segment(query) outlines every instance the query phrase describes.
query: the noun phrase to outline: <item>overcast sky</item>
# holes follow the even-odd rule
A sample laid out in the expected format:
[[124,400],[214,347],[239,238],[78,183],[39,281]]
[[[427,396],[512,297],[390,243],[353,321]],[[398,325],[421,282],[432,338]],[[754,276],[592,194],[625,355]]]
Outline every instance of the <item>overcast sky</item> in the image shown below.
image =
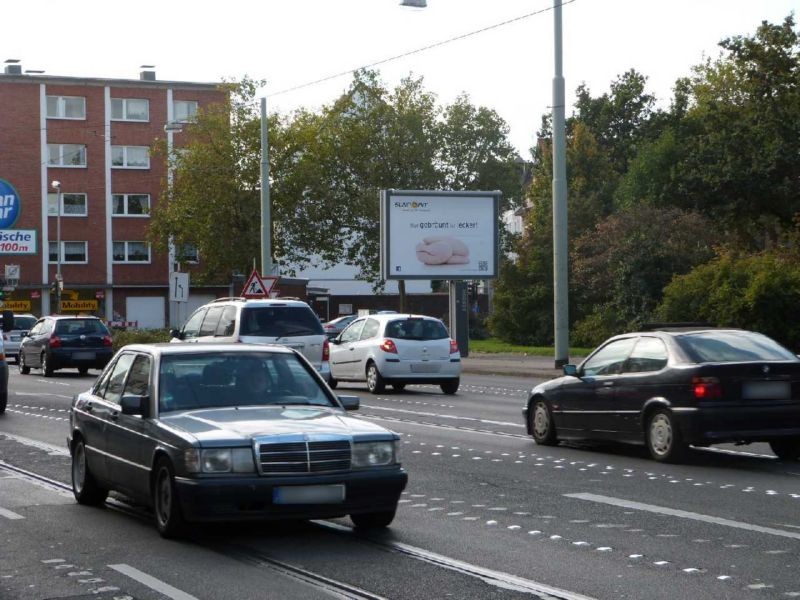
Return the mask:
[[[552,0],[429,0],[427,9],[403,8],[397,0],[171,0],[124,2],[101,0],[11,0],[0,2],[0,17],[4,25],[0,40],[0,60],[20,58],[23,69],[42,69],[51,75],[122,78],[137,78],[140,65],[154,64],[158,79],[211,82],[248,76],[269,81],[264,93],[271,94],[537,11],[543,12],[473,36],[378,66],[385,82],[391,85],[410,73],[424,76],[426,88],[436,93],[442,103],[451,102],[460,92],[468,92],[473,102],[493,108],[509,123],[513,143],[526,158],[543,114],[550,110],[553,69],[553,25]],[[574,90],[584,81],[596,96],[608,90],[611,80],[632,67],[649,77],[649,90],[667,105],[674,82],[707,56],[717,57],[720,38],[753,33],[762,20],[777,22],[800,7],[800,0],[575,0],[563,7],[564,63],[568,105],[574,103]],[[314,108],[329,102],[346,88],[351,78],[346,76],[268,99],[270,110],[288,111],[299,106]]]

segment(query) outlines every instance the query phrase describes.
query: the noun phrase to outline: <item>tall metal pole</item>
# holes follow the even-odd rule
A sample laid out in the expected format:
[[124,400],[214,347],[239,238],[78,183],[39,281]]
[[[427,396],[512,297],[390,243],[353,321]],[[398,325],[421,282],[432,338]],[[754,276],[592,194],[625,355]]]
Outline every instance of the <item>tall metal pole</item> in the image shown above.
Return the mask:
[[565,134],[565,86],[562,69],[562,0],[554,0],[554,36],[555,72],[553,80],[553,105],[552,109],[553,145],[553,181],[552,185],[553,219],[554,281],[554,307],[555,367],[559,368],[568,363],[569,357],[568,288],[568,248]]
[[62,201],[62,190],[60,182],[55,181],[50,185],[57,190],[57,267],[55,293],[55,313],[60,313],[61,291],[62,282],[61,269],[62,256],[61,239],[61,223]]
[[273,274],[271,247],[271,211],[269,181],[269,163],[268,128],[266,98],[261,99],[261,196],[261,258],[262,274],[268,276]]

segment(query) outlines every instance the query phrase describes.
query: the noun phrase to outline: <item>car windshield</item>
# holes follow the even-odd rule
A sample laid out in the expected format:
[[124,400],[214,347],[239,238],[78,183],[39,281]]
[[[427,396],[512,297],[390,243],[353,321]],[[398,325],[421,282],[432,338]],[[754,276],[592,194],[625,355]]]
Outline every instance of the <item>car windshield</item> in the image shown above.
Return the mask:
[[324,335],[322,325],[318,317],[306,306],[263,306],[245,308],[242,312],[240,334],[244,336],[276,337],[317,335]]
[[56,322],[55,333],[59,335],[85,335],[96,334],[107,335],[108,331],[103,323],[98,319],[64,319]]
[[27,330],[31,329],[37,320],[35,317],[27,316],[14,316],[14,330]]
[[679,342],[696,362],[740,362],[774,360],[798,360],[797,356],[770,338],[758,333],[743,331],[719,331],[717,332],[701,332],[686,334],[677,338]]
[[289,405],[338,406],[313,375],[295,354],[259,351],[251,353],[214,351],[206,353],[191,353],[163,356],[160,362],[159,387],[159,412],[166,412],[213,408],[246,406]]
[[397,339],[416,340],[433,340],[444,339],[449,337],[448,333],[443,323],[437,320],[416,318],[408,318],[390,321],[386,326],[385,337]]

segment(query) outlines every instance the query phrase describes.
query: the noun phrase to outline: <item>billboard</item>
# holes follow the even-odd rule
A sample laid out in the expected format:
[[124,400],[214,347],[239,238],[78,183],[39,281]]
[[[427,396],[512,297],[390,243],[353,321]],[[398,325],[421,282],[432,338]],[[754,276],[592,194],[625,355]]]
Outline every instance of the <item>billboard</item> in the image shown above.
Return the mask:
[[467,280],[496,278],[498,270],[499,218],[500,192],[468,192],[393,190],[382,190],[381,195],[381,276],[385,279],[432,279]]

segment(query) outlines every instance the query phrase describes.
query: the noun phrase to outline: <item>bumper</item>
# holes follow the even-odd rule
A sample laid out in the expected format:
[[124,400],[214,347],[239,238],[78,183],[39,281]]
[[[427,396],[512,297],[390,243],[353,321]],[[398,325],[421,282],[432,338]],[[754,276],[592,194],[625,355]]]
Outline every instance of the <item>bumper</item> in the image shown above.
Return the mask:
[[18,358],[20,345],[21,342],[17,341],[5,341],[4,344],[4,352],[7,357]]
[[[383,378],[389,382],[404,383],[443,383],[460,377],[462,370],[462,363],[458,360],[429,361],[421,363],[417,361],[397,361],[385,360],[378,364],[378,368]],[[419,369],[423,368],[432,370],[429,372],[420,372],[414,368]]]
[[104,368],[111,358],[113,354],[112,348],[92,349],[84,349],[58,348],[50,350],[50,355],[51,363],[55,369],[64,368],[80,368],[82,367],[100,369]]
[[[205,479],[175,478],[184,517],[190,521],[224,521],[334,518],[352,514],[394,511],[407,481],[407,473],[401,469],[384,471],[335,474],[320,476],[288,477],[261,477],[257,476]],[[273,489],[279,486],[332,485],[345,484],[345,498],[343,502],[332,504],[277,504],[273,502]]]
[[800,439],[800,403],[752,406],[705,406],[685,409],[673,408],[673,414],[684,438],[688,443],[697,445],[730,442],[767,442],[780,439],[792,438]]

